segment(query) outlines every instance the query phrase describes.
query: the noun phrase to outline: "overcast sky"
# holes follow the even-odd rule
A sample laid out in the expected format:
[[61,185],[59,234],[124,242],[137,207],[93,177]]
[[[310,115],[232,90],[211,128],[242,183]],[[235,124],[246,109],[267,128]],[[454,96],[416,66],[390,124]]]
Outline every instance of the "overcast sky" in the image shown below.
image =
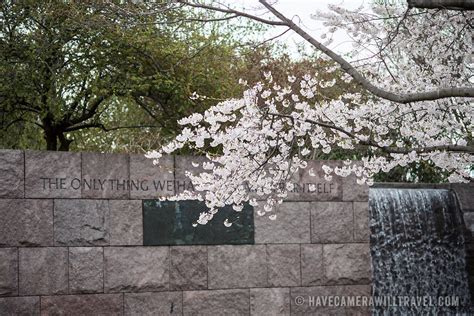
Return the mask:
[[[321,22],[309,17],[317,11],[328,11],[327,6],[330,4],[339,5],[350,10],[363,6],[366,11],[370,10],[369,5],[371,0],[279,0],[274,2],[277,9],[288,17],[298,16],[301,20],[300,26],[317,39],[324,33],[324,27]],[[352,46],[350,42],[350,38],[346,36],[342,31],[337,31],[334,37],[334,41],[329,47],[339,53],[345,53],[349,52]],[[236,8],[240,8],[244,7],[249,13],[253,12],[260,15],[264,12],[254,10],[260,6],[257,0],[225,0],[224,2],[230,4]],[[296,51],[297,43],[306,42],[297,35],[290,31],[279,39],[291,47],[289,48]],[[285,30],[281,28],[272,28],[268,33],[268,38],[275,36]]]

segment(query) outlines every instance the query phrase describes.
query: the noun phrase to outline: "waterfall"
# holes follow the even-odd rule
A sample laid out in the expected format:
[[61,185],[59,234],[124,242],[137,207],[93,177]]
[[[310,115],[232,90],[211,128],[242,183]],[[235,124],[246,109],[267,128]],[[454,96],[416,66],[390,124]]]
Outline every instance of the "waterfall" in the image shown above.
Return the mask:
[[[389,189],[375,188],[370,190],[369,201],[370,207],[371,250],[373,278],[373,297],[408,297],[412,298],[429,297],[437,299],[427,304],[401,304],[405,306],[381,307],[374,308],[374,315],[419,315],[462,314],[466,313],[466,306],[471,305],[465,263],[465,256],[462,217],[455,195],[450,190],[426,189]],[[439,297],[445,301],[451,300],[442,298],[450,296],[455,303],[456,297],[464,308],[441,307],[425,305],[436,305]]]

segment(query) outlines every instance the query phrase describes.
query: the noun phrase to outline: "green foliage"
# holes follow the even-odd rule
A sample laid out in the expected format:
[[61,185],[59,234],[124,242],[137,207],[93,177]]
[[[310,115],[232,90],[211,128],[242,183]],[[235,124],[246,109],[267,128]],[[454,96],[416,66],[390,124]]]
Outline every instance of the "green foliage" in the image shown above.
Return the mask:
[[[240,92],[237,75],[241,62],[235,48],[239,43],[234,39],[235,26],[221,27],[196,21],[202,18],[195,13],[158,4],[150,7],[145,4],[116,4],[96,2],[56,1],[3,1],[0,5],[0,107],[2,115],[1,147],[60,150],[77,150],[118,151],[140,151],[155,147],[179,132],[176,120],[195,111],[202,111],[218,99],[236,95]],[[192,101],[189,97],[193,91],[212,97],[206,101]],[[245,33],[249,29],[244,29],[235,34]]]

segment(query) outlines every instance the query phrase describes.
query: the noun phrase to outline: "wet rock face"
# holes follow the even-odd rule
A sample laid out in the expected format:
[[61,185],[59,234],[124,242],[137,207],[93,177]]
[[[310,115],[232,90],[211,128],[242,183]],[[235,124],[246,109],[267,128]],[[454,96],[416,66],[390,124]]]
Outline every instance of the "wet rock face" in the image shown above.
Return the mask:
[[[394,189],[370,189],[370,205],[371,251],[374,282],[374,296],[408,296],[412,297],[427,296],[435,297],[448,296],[457,296],[462,300],[462,304],[466,306],[470,303],[465,266],[465,257],[461,215],[452,192],[446,190]],[[433,307],[428,310],[418,307],[397,307],[396,312],[404,314],[427,312],[436,313],[454,311],[447,309],[437,309]]]

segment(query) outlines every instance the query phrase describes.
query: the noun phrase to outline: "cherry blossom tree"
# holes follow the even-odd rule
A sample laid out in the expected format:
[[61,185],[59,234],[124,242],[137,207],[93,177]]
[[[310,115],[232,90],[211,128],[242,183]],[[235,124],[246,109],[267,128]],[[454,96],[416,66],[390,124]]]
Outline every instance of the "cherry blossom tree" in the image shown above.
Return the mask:
[[[348,91],[335,100],[318,97],[324,88],[335,84],[336,80],[322,81],[308,74],[300,78],[290,76],[286,82],[275,82],[269,72],[265,80],[249,87],[240,99],[229,99],[209,109],[203,114],[194,114],[180,121],[184,129],[173,141],[159,150],[148,153],[148,157],[158,160],[163,153],[171,153],[186,146],[205,152],[207,148],[217,149],[218,155],[207,155],[210,161],[202,165],[205,171],[198,174],[188,173],[197,191],[183,193],[178,198],[202,198],[210,209],[209,213],[202,213],[198,223],[204,224],[211,219],[219,207],[232,203],[236,211],[241,211],[244,201],[256,206],[258,199],[266,202],[259,215],[271,212],[274,206],[282,202],[292,188],[291,178],[294,173],[307,166],[307,161],[316,152],[328,153],[336,149],[350,150],[366,149],[360,162],[345,161],[342,167],[323,166],[326,177],[355,175],[360,183],[372,184],[373,175],[418,161],[429,161],[449,173],[450,182],[471,182],[474,163],[474,144],[473,140],[474,110],[472,101],[474,96],[472,64],[468,62],[473,49],[471,44],[473,16],[470,11],[437,9],[430,10],[399,6],[374,6],[371,13],[363,13],[361,9],[353,12],[337,6],[330,6],[331,12],[317,12],[313,17],[323,20],[329,31],[318,40],[306,33],[301,27],[278,11],[265,0],[259,2],[274,16],[273,20],[234,10],[228,7],[185,2],[191,6],[215,10],[227,15],[243,16],[268,24],[289,28],[300,35],[339,66],[326,71],[342,73],[340,79],[348,82],[352,80],[364,88],[365,92]],[[349,62],[327,47],[335,30],[343,30],[354,39],[353,61]],[[248,191],[256,191],[256,197]]]

